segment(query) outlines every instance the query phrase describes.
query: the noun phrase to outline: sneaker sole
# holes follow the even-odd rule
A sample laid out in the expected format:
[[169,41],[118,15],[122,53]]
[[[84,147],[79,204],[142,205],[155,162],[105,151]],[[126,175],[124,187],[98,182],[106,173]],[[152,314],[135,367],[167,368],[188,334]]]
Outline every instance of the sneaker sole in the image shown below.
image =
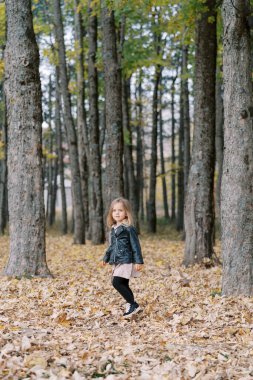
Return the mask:
[[134,315],[141,311],[141,308],[139,307],[135,310],[133,310],[135,311],[131,313],[131,314],[123,316],[123,318],[127,318],[125,319],[130,318]]

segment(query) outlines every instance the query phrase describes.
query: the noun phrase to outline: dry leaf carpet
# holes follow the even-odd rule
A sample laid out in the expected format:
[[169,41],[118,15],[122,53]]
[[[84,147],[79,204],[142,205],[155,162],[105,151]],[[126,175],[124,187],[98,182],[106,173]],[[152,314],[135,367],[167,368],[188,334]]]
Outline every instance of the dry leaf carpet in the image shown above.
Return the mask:
[[[110,380],[143,379],[199,379],[203,380],[242,379],[253,379],[253,300],[248,298],[222,298],[220,292],[222,270],[220,266],[208,268],[198,266],[186,269],[181,266],[183,250],[183,243],[179,241],[171,241],[162,235],[154,237],[140,236],[145,260],[145,270],[141,278],[132,280],[131,284],[137,299],[144,311],[129,322],[121,318],[124,308],[124,301],[112,287],[110,283],[110,267],[103,268],[99,267],[99,261],[106,246],[93,246],[88,243],[84,246],[72,245],[72,237],[51,236],[47,236],[47,251],[48,263],[54,279],[13,279],[0,277],[0,379],[44,379],[57,380],[70,379],[75,380],[99,378]],[[0,240],[0,268],[3,269],[8,256],[8,238],[3,236]]]

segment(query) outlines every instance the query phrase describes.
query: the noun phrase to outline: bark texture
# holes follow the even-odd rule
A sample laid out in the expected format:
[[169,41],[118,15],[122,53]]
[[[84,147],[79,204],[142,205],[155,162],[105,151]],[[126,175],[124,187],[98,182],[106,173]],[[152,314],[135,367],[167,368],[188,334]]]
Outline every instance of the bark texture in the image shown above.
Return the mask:
[[184,149],[184,160],[183,158],[184,166],[184,193],[186,194],[187,190],[187,186],[189,173],[191,155],[190,148],[190,123],[189,100],[188,77],[188,47],[183,45],[182,52],[182,76],[181,80],[182,82],[182,90],[181,88],[182,93],[183,123],[184,134],[183,139]]
[[143,221],[144,219],[144,199],[143,195],[144,191],[144,156],[145,156],[143,140],[143,100],[142,77],[142,72],[140,72],[139,84],[138,85],[136,99],[137,107],[137,113],[136,111],[138,123],[137,128],[137,144],[136,163],[136,167],[137,189],[138,211],[139,219]]
[[208,11],[203,11],[196,25],[196,49],[195,88],[194,131],[192,155],[190,171],[188,180],[186,201],[185,208],[185,230],[186,238],[184,264],[189,265],[200,262],[205,258],[211,258],[213,254],[214,211],[213,198],[213,188],[215,145],[214,141],[215,133],[215,86],[216,64],[216,21],[215,0],[207,0],[205,4],[208,8]]
[[92,14],[91,2],[90,0],[88,33],[89,51],[88,73],[89,79],[89,108],[90,122],[90,150],[89,155],[90,159],[89,162],[91,186],[91,194],[90,198],[91,202],[90,209],[91,207],[91,239],[93,244],[99,244],[103,243],[104,239],[103,207],[101,172],[101,164],[99,123],[98,94],[98,76],[96,64],[97,42],[97,17]]
[[175,145],[175,126],[176,122],[175,117],[175,82],[177,78],[176,77],[172,79],[171,96],[171,168],[172,166],[171,175],[171,220],[175,222],[176,216],[176,170],[175,166],[176,166]]
[[177,183],[177,220],[176,227],[178,231],[184,230],[184,148],[184,119],[183,96],[183,82],[181,77],[180,94],[180,122],[179,131],[178,154],[178,160]]
[[156,203],[156,187],[157,181],[156,177],[157,171],[157,154],[158,120],[158,116],[159,112],[158,107],[158,89],[161,77],[162,70],[160,65],[157,65],[155,71],[154,87],[153,91],[152,112],[152,126],[151,155],[150,166],[149,189],[149,195],[147,211],[148,227],[149,232],[155,233],[157,226]]
[[234,7],[230,0],[224,0],[223,5],[224,43],[224,62],[223,66],[224,78],[224,153],[222,187],[221,206],[222,240],[223,272],[222,291],[224,295],[240,295],[253,296],[253,193],[252,189],[253,167],[253,143],[252,124],[253,110],[252,87],[252,75],[250,37],[250,32],[246,18],[249,7],[249,0],[234,0]]
[[50,276],[46,261],[45,246],[45,218],[43,192],[42,165],[42,124],[41,91],[39,72],[39,55],[34,33],[30,0],[21,0],[17,2],[13,0],[6,0],[7,22],[7,43],[5,53],[5,87],[7,111],[8,135],[8,191],[10,231],[10,257],[3,274],[10,276]]
[[106,164],[104,185],[106,204],[106,209],[107,209],[112,200],[123,195],[123,165],[122,161],[123,153],[122,111],[121,92],[121,73],[117,58],[116,37],[114,16],[114,12],[108,9],[106,5],[106,0],[101,0],[102,12],[102,28],[103,36],[102,40],[103,46],[103,60],[104,68],[105,90],[106,112],[106,142],[105,153]]
[[61,8],[60,0],[54,0],[55,33],[58,46],[59,59],[60,77],[60,86],[63,103],[63,116],[67,134],[69,153],[70,159],[71,177],[72,195],[74,214],[74,243],[79,244],[85,243],[84,211],[82,199],[82,194],[78,153],[77,138],[71,110],[71,105],[70,94],[68,90],[68,79],[66,61],[65,47],[63,27]]
[[223,165],[223,158],[224,136],[224,111],[222,93],[222,79],[217,77],[216,86],[216,122],[215,145],[216,159],[217,179],[215,192],[216,210],[216,219],[220,227],[220,222],[221,218],[220,214],[221,192],[222,169]]
[[88,184],[88,164],[87,160],[89,152],[88,151],[89,147],[87,122],[85,106],[85,90],[84,67],[84,61],[83,42],[84,32],[82,14],[80,8],[80,0],[75,0],[75,40],[77,52],[76,62],[77,82],[77,130],[78,152],[78,156],[80,172],[80,177],[82,193],[82,200],[84,212],[84,217],[85,229],[88,233],[89,227],[89,207]]
[[[8,216],[7,197],[7,130],[6,109],[6,105],[4,93],[2,97],[3,105],[3,113],[1,119],[2,125],[0,125],[1,139],[2,144],[3,142],[3,150],[2,152],[3,156],[0,162],[0,235],[4,234],[7,223]],[[3,90],[2,85],[1,87],[1,93]]]

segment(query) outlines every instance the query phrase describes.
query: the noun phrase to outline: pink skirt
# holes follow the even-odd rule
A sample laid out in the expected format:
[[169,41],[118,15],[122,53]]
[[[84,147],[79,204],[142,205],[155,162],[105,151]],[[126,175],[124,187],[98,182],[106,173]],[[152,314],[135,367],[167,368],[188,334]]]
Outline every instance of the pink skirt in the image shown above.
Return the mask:
[[132,277],[140,277],[141,273],[135,270],[134,266],[135,265],[131,263],[129,264],[118,264],[113,267],[112,277],[113,276],[122,277],[128,279],[129,279]]

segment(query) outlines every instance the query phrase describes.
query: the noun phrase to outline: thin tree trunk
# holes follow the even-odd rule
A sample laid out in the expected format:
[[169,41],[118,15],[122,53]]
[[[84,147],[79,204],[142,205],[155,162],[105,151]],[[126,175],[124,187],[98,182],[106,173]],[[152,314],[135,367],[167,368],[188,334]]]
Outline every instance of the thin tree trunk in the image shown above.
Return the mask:
[[177,201],[177,222],[176,227],[178,231],[182,231],[184,228],[184,119],[183,96],[183,89],[182,72],[181,70],[181,74],[180,97],[180,122],[179,133],[178,156],[178,168],[177,193],[178,194]]
[[55,33],[59,51],[60,82],[61,93],[63,100],[63,116],[67,134],[70,161],[72,184],[72,194],[74,214],[74,243],[79,244],[85,244],[84,210],[82,199],[82,194],[80,172],[78,157],[78,150],[76,133],[71,110],[71,106],[70,95],[68,89],[68,82],[66,60],[64,37],[60,0],[54,0]]
[[171,138],[171,163],[172,167],[171,174],[171,192],[172,190],[171,199],[171,220],[174,221],[176,220],[176,170],[175,143],[175,91],[175,85],[176,77],[172,79],[171,96],[171,125],[172,129]]
[[56,73],[55,78],[56,82],[56,86],[55,109],[55,118],[56,138],[57,152],[59,168],[60,183],[61,203],[62,212],[61,229],[63,235],[67,234],[68,230],[67,212],[66,197],[65,185],[64,172],[64,163],[62,143],[61,119],[61,104],[59,84],[59,69],[60,68],[56,67]]
[[81,184],[82,192],[82,199],[84,211],[84,217],[85,229],[88,234],[89,228],[89,202],[88,189],[89,167],[87,159],[89,156],[89,151],[88,130],[86,118],[85,103],[85,93],[84,64],[83,41],[84,30],[83,32],[83,25],[82,14],[79,8],[80,6],[80,0],[75,0],[75,39],[77,51],[77,69],[76,67],[77,74],[77,129],[78,153],[80,173]]
[[90,157],[89,161],[90,165],[91,193],[91,211],[92,215],[91,222],[91,238],[93,244],[99,244],[103,243],[104,239],[103,205],[102,184],[101,159],[99,137],[100,139],[99,126],[98,92],[98,77],[96,64],[97,42],[97,17],[92,14],[93,9],[91,7],[91,0],[89,2],[89,25],[88,29],[89,37],[89,55],[88,70],[89,82],[90,128]]
[[188,47],[183,45],[182,50],[182,76],[181,80],[182,84],[182,95],[183,119],[184,137],[183,135],[184,147],[183,149],[184,153],[184,157],[183,161],[184,169],[184,197],[186,197],[189,172],[191,155],[190,148],[190,124],[189,101],[188,77]]
[[252,76],[250,33],[247,21],[247,16],[250,5],[249,0],[234,0],[232,5],[231,0],[223,0],[224,45],[223,69],[224,75],[224,153],[221,204],[222,244],[223,268],[222,293],[227,296],[243,295],[253,296],[253,211],[252,213],[253,201],[252,183],[253,173],[253,150],[252,119],[253,115]]
[[49,83],[48,105],[48,124],[49,128],[48,145],[48,151],[50,156],[47,161],[48,161],[48,186],[47,207],[46,213],[47,219],[47,221],[50,227],[53,224],[51,210],[52,212],[53,190],[53,160],[51,154],[52,156],[53,150],[53,141],[52,120],[52,85],[51,76],[50,74]]
[[129,200],[132,206],[134,217],[137,224],[138,224],[138,197],[136,179],[134,171],[133,152],[132,130],[130,122],[129,102],[130,100],[130,83],[131,79],[125,79],[125,77],[122,81],[122,92],[123,118],[124,140],[124,148],[125,164],[127,173],[129,188]]
[[163,198],[164,212],[164,216],[167,221],[169,221],[169,213],[168,198],[167,194],[166,177],[165,165],[164,156],[164,148],[163,139],[164,141],[163,132],[163,127],[162,102],[162,89],[160,89],[159,94],[159,136],[160,154],[161,174],[162,184]]
[[[53,183],[52,188],[53,186],[52,193],[52,198],[50,214],[51,216],[50,225],[52,225],[55,223],[56,217],[56,203],[58,187],[57,179],[58,177],[58,158],[54,158],[53,175]],[[54,135],[55,137],[55,132]]]
[[106,117],[106,128],[107,132],[106,143],[106,160],[105,179],[104,184],[105,188],[106,210],[113,199],[123,195],[123,165],[122,161],[123,153],[122,111],[121,92],[121,74],[117,59],[116,36],[115,29],[114,12],[106,7],[106,0],[101,0],[102,10],[103,56],[105,83]]
[[139,202],[138,205],[138,212],[140,220],[144,221],[144,201],[143,197],[144,187],[144,172],[143,174],[144,166],[144,158],[143,135],[143,98],[142,93],[143,95],[142,82],[142,73],[140,70],[140,75],[138,88],[137,93],[138,91],[138,96],[137,101],[138,99],[137,107],[138,111],[137,118],[138,116],[137,137],[137,152],[136,175],[138,179],[137,184],[137,192],[138,196],[137,198]]
[[7,28],[7,42],[5,52],[5,86],[7,113],[8,133],[8,196],[10,224],[10,256],[4,274],[10,276],[51,276],[46,262],[45,241],[45,217],[43,193],[42,162],[42,123],[41,90],[39,71],[39,54],[34,33],[30,0],[20,0],[17,7],[16,0],[6,0]]
[[217,172],[218,170],[217,176],[216,189],[215,193],[216,197],[216,216],[218,225],[220,228],[221,217],[220,212],[220,208],[221,198],[220,200],[221,192],[222,166],[223,166],[223,152],[224,138],[223,134],[224,116],[223,99],[221,94],[222,92],[222,79],[218,78],[216,82],[216,129],[215,140],[216,154]]
[[[184,264],[189,265],[200,262],[205,258],[211,258],[213,253],[214,214],[213,195],[214,170],[215,152],[215,87],[216,65],[216,0],[208,0],[205,4],[209,11],[202,12],[201,17],[197,22],[196,31],[196,57],[195,80],[195,88],[194,133],[191,165],[188,180],[185,213],[185,228],[186,238]],[[213,18],[213,22],[211,23],[209,18]]]
[[149,232],[155,233],[157,225],[156,204],[156,189],[157,157],[157,146],[158,124],[158,89],[160,81],[161,75],[162,70],[160,65],[157,65],[155,71],[155,80],[153,92],[152,113],[152,130],[151,153],[150,172],[149,191],[149,195],[147,211],[148,211],[148,228]]

